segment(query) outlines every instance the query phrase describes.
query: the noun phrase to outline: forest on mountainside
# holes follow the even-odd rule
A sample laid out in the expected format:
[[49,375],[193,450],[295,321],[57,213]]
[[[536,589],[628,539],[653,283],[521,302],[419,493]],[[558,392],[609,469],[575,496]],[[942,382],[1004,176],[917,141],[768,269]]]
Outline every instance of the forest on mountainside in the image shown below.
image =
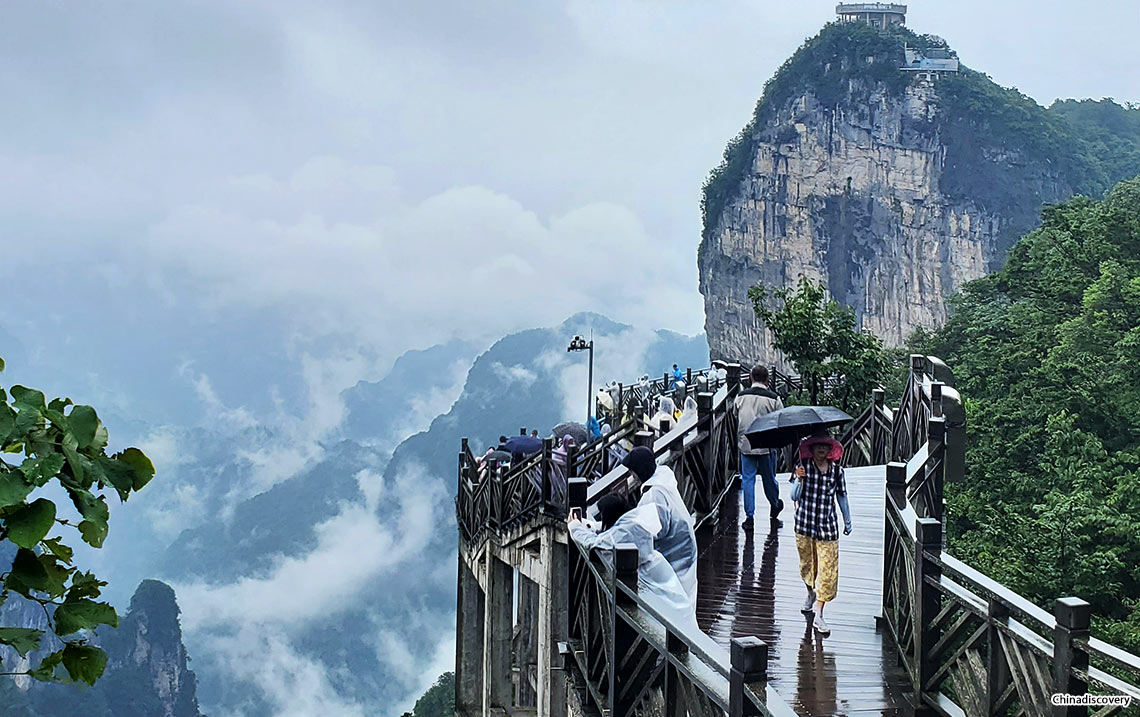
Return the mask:
[[1133,652],[1140,651],[1140,461],[1140,179],[1119,183],[1101,202],[1082,197],[1044,209],[1042,225],[1013,246],[1004,270],[967,284],[951,301],[951,319],[935,333],[918,332],[911,340],[913,350],[941,357],[954,370],[956,387],[965,402],[967,422],[967,472],[963,482],[947,485],[949,550],[959,558],[1048,608],[1054,598],[1075,595],[1091,602],[1094,612],[1093,634]]

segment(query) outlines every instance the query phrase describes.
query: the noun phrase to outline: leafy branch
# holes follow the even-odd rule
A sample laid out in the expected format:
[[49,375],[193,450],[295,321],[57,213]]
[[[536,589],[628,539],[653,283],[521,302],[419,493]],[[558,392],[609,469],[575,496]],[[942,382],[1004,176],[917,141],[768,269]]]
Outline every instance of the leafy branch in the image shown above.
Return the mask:
[[[4,672],[0,675],[26,675],[42,681],[81,681],[92,685],[103,673],[108,659],[102,649],[87,643],[88,635],[103,625],[118,627],[118,615],[111,605],[98,599],[107,583],[73,564],[74,549],[65,543],[63,535],[48,537],[54,525],[74,530],[86,544],[100,549],[107,535],[109,513],[106,494],[112,491],[124,502],[154,477],[153,463],[136,447],[107,456],[108,434],[93,407],[73,404],[70,398],[56,398],[48,402],[41,391],[16,384],[7,393],[0,387],[0,453],[23,457],[18,464],[0,459],[0,544],[11,543],[16,549],[9,568],[0,574],[0,606],[13,594],[42,607],[47,630],[0,626],[0,644],[12,648],[22,659],[46,647],[43,640],[49,633],[63,647],[43,656],[36,667],[25,672]],[[50,499],[34,495],[54,481],[65,490],[81,519],[78,523],[57,516],[57,505]]]

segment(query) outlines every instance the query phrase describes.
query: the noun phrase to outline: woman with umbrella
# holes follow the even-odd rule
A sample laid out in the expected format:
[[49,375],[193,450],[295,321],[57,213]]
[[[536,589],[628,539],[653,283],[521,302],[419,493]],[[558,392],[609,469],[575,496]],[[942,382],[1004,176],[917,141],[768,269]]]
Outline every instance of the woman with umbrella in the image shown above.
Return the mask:
[[800,564],[800,576],[809,591],[801,612],[807,615],[814,613],[814,629],[823,636],[830,635],[830,629],[823,616],[824,605],[835,598],[837,590],[838,564],[838,529],[835,505],[837,501],[844,519],[844,535],[850,535],[852,527],[843,468],[840,464],[843,453],[842,445],[829,436],[827,429],[819,429],[799,445],[799,460],[791,479],[792,487],[791,494],[795,507],[795,535]]

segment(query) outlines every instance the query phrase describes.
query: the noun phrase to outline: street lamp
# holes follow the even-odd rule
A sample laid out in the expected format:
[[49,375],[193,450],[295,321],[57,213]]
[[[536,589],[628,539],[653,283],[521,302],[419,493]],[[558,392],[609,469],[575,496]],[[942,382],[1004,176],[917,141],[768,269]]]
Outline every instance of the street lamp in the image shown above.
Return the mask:
[[592,416],[593,408],[592,379],[593,355],[593,349],[594,347],[592,339],[588,342],[579,335],[575,335],[567,349],[567,352],[589,350],[588,391],[588,408],[586,425],[589,426],[589,420]]

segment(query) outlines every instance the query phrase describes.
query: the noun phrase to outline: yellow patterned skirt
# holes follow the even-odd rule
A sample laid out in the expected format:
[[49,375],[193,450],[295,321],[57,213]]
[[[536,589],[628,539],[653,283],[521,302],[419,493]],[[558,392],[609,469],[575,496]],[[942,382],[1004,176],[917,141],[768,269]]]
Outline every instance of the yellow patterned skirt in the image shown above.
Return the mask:
[[797,533],[795,537],[800,564],[800,575],[805,584],[816,592],[817,600],[825,603],[834,599],[837,591],[838,565],[838,541],[827,541],[817,540]]

